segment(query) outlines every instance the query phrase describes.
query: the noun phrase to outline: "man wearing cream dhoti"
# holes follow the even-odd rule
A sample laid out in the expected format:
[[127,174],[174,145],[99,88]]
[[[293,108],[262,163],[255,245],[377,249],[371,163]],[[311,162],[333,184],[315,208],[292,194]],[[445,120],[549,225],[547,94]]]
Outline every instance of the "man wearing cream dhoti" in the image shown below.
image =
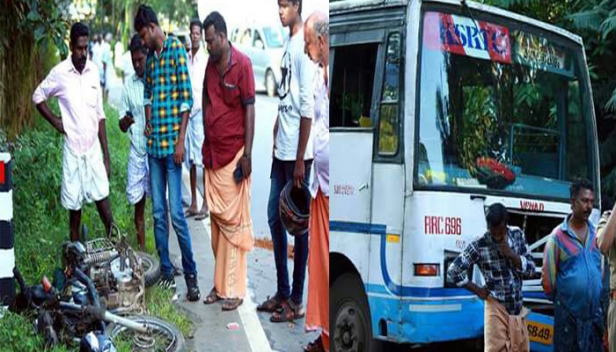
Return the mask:
[[206,17],[203,26],[207,47],[210,57],[206,67],[205,84],[203,91],[203,111],[205,131],[205,139],[203,145],[203,157],[206,179],[205,196],[210,211],[212,244],[215,260],[214,287],[204,301],[207,305],[223,299],[222,310],[234,310],[243,303],[247,285],[247,255],[253,248],[254,242],[250,212],[251,162],[251,155],[254,133],[254,114],[255,92],[252,66],[248,57],[232,47],[227,38],[226,24],[223,17],[217,12],[213,12]]
[[[92,61],[87,60],[89,28],[80,22],[72,25],[70,32],[70,47],[72,55],[54,67],[36,89],[32,99],[38,111],[58,132],[64,135],[62,170],[61,204],[69,211],[70,240],[76,241],[80,240],[79,230],[81,221],[82,205],[95,202],[100,217],[108,234],[112,226],[113,220],[109,198],[110,161],[106,133],[102,93],[99,80],[99,71]],[[61,116],[56,116],[47,105],[46,101],[51,98],[58,98]]]
[[315,99],[315,123],[313,127],[314,176],[310,187],[312,198],[310,217],[310,233],[308,267],[309,274],[307,307],[305,325],[306,331],[321,330],[321,334],[317,339],[306,346],[304,350],[310,352],[329,351],[329,201],[329,92],[328,88],[329,38],[328,32],[329,26],[328,16],[322,12],[317,12],[309,16],[304,26],[305,51],[312,60],[319,65],[318,73],[315,77],[314,93]]
[[[507,226],[508,215],[505,207],[499,203],[494,203],[487,209],[486,218],[489,231],[469,244],[450,266],[448,270],[448,277],[459,287],[463,287],[473,292],[480,298],[485,301],[484,324],[484,331],[485,351],[491,352],[510,351],[515,352],[530,351],[530,345],[526,322],[527,309],[523,307],[522,294],[523,278],[529,278],[535,272],[535,265],[526,244],[525,235],[519,228]],[[479,287],[469,280],[467,272],[474,264],[478,264],[487,284],[483,287]]]

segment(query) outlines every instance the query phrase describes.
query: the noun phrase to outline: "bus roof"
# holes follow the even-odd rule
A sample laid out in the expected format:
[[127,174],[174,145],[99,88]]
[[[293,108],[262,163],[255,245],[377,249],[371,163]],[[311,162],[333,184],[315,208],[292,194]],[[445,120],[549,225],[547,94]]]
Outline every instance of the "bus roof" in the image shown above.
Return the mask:
[[[330,16],[334,16],[359,11],[366,11],[394,7],[408,6],[411,1],[420,1],[424,3],[432,3],[453,5],[461,6],[461,0],[344,0],[330,3],[329,8]],[[476,10],[489,13],[538,27],[543,29],[565,37],[581,45],[584,45],[581,37],[559,27],[522,15],[496,7],[470,1],[465,2],[471,10]]]

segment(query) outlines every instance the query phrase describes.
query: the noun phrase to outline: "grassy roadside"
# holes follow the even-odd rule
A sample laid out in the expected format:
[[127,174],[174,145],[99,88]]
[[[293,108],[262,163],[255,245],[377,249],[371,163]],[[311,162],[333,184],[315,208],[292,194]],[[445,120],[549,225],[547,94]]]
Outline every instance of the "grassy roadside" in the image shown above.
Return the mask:
[[[51,279],[55,267],[61,265],[58,249],[62,243],[68,239],[68,212],[61,206],[60,197],[63,138],[41,118],[37,116],[36,127],[22,134],[15,143],[12,154],[13,162],[13,192],[16,264],[29,284],[39,282],[45,274]],[[129,138],[118,129],[118,112],[113,107],[105,105],[107,135],[111,158],[110,199],[114,220],[128,236],[131,245],[137,249],[137,242],[133,222],[134,208],[128,203],[125,192],[129,146]],[[10,313],[0,320],[0,351],[31,351],[44,349],[42,339],[34,334],[32,322],[34,318],[15,315]],[[192,325],[185,314],[171,303],[171,291],[152,288],[147,291],[146,298],[149,314],[162,318],[176,325],[187,337]],[[81,222],[87,226],[89,238],[103,236],[104,230],[94,204],[84,206]],[[146,210],[146,249],[151,254],[156,254],[153,236],[153,221],[151,215],[151,205],[149,201]],[[51,351],[66,351],[79,350],[61,347]],[[130,351],[126,346],[118,346],[120,351]],[[57,103],[52,102],[52,108],[57,112]]]

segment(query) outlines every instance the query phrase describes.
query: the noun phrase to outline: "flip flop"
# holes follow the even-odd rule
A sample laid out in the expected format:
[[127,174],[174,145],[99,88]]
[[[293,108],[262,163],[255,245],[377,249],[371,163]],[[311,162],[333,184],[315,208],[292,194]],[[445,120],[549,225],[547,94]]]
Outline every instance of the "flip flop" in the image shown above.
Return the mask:
[[199,213],[195,216],[195,220],[203,220],[209,217],[209,212],[204,212],[206,213],[201,212]]
[[189,208],[190,209],[187,209],[185,213],[185,217],[188,218],[199,215],[200,213],[198,211],[194,211]]

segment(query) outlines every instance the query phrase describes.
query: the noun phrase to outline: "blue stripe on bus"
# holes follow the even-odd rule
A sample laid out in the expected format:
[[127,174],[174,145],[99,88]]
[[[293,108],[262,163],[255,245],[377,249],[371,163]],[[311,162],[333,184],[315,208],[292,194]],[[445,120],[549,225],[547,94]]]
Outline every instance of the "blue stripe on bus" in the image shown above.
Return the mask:
[[[417,287],[405,286],[404,288],[407,294],[408,293],[407,297],[427,298],[428,297],[442,297],[465,296],[474,296],[473,293],[463,288],[447,288],[437,287],[433,288],[423,287]],[[384,294],[388,294],[398,298],[398,295],[392,295],[392,293],[389,289],[382,285],[372,284],[365,284],[367,293]]]
[[531,292],[523,291],[523,297],[525,298],[529,298],[540,299],[549,300],[549,299],[545,294],[544,292],[540,291],[533,291]]
[[353,233],[386,235],[386,225],[352,222],[334,221],[330,221],[330,231],[349,232]]

